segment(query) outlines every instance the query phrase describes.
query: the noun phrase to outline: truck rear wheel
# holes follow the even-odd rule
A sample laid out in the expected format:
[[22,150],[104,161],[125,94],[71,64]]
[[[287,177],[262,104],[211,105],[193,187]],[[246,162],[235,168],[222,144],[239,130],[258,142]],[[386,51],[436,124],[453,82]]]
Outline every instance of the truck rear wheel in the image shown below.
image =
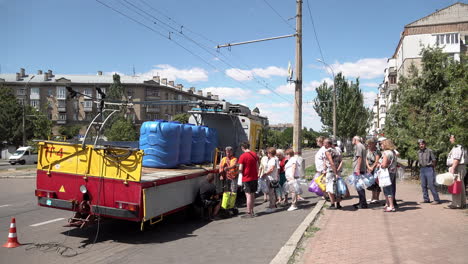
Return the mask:
[[25,160],[21,160],[20,162],[19,160],[19,164],[24,165],[26,163]]

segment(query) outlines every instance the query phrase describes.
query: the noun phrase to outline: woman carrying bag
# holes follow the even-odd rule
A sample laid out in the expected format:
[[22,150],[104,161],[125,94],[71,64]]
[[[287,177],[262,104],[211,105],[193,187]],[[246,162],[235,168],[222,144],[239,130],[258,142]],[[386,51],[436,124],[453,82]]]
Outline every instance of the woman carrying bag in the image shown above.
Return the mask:
[[[384,195],[386,199],[386,204],[384,208],[384,212],[395,212],[395,201],[396,179],[397,159],[396,155],[394,151],[396,148],[393,143],[390,139],[385,139],[381,144],[383,150],[382,155],[383,156],[380,167],[381,167],[381,171],[379,173],[379,185],[381,185],[383,189]],[[383,181],[382,179],[384,173],[386,174],[388,169],[388,176],[390,179],[390,185],[382,186]]]

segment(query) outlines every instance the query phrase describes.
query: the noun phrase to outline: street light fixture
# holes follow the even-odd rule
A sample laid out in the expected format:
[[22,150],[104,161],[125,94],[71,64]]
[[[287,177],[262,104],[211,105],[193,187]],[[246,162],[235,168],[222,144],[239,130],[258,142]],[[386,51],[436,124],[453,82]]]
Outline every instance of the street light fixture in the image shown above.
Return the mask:
[[337,139],[336,138],[336,88],[335,75],[332,67],[322,60],[320,59],[315,59],[319,62],[323,64],[328,67],[331,71],[333,76],[333,138]]

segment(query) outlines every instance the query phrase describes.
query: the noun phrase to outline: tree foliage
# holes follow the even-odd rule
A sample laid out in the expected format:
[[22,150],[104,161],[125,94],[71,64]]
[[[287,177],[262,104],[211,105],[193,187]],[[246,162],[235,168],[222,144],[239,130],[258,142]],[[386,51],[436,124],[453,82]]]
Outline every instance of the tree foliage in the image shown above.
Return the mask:
[[[364,106],[364,98],[360,88],[359,87],[359,79],[356,79],[356,82],[348,82],[342,73],[338,73],[335,78],[336,92],[336,125],[337,129],[336,133],[338,138],[349,139],[356,135],[365,136],[367,128],[369,127],[372,115],[371,111]],[[320,117],[324,130],[331,134],[333,130],[333,87],[325,82],[317,88],[317,96],[314,100],[314,109]]]
[[115,119],[109,129],[106,130],[105,134],[108,140],[111,141],[134,141],[138,140],[138,134],[132,122],[121,115]]
[[65,125],[59,127],[58,132],[62,135],[66,137],[66,139],[71,139],[77,136],[78,136],[81,126],[79,125]]
[[[271,146],[273,147],[286,149],[292,147],[293,137],[293,128],[287,128],[283,131],[271,130],[272,129],[267,130],[266,144],[269,148]],[[304,128],[302,133],[304,141],[305,139],[308,142],[303,144],[304,147],[316,147],[316,143],[315,139],[319,136],[323,135],[323,133],[317,132],[311,129]]]
[[52,121],[47,118],[43,113],[30,106],[23,107],[17,100],[15,95],[13,89],[4,86],[0,86],[0,110],[0,142],[7,142],[7,144],[11,144],[17,146],[22,145],[23,135],[23,109],[24,111],[25,125],[24,129],[26,137],[26,140],[35,139],[46,139],[50,134],[52,125]]
[[396,101],[387,113],[386,126],[384,130],[385,135],[393,139],[398,147],[402,157],[413,160],[417,160],[417,139],[422,138],[426,140],[428,147],[434,150],[439,160],[438,164],[443,166],[448,152],[451,147],[449,141],[449,135],[454,133],[457,137],[457,143],[467,146],[468,136],[466,129],[468,122],[467,112],[468,104],[467,96],[468,92],[468,65],[466,57],[462,57],[460,62],[455,61],[446,54],[439,48],[424,48],[421,53],[422,57],[422,67],[419,72],[413,65],[408,76],[399,80],[398,87],[394,92]]
[[188,123],[190,115],[186,113],[180,113],[182,114],[178,114],[174,115],[173,120],[176,121],[180,122],[180,123],[184,124]]
[[113,83],[110,85],[109,90],[107,93],[107,98],[111,100],[121,100],[125,98],[126,96],[125,89],[120,80],[120,75],[116,74],[114,74],[113,77]]

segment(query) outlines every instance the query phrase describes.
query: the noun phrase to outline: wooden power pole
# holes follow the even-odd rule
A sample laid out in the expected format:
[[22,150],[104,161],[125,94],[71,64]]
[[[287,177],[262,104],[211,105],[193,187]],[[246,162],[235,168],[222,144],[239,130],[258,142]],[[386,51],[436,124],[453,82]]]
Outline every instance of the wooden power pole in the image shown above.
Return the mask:
[[293,149],[295,153],[301,155],[302,149],[302,0],[296,0],[297,2],[296,28],[296,53],[295,57],[296,63],[295,67],[296,69],[295,91],[294,110],[293,138]]

